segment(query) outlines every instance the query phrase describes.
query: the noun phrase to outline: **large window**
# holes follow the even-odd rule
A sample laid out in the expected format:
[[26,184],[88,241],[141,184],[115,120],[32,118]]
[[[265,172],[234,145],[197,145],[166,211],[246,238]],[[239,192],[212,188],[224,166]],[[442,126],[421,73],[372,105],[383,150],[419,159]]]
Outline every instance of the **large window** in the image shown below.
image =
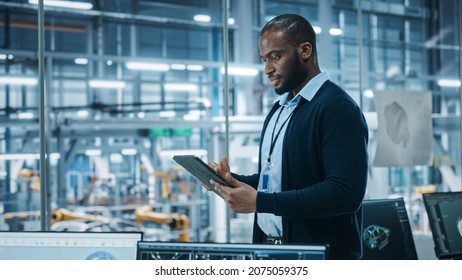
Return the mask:
[[[196,180],[171,161],[174,153],[194,153],[206,160],[218,160],[219,156],[229,153],[232,169],[239,173],[251,173],[257,170],[258,145],[263,119],[275,96],[262,71],[257,42],[259,29],[271,18],[282,13],[298,13],[308,18],[317,29],[320,69],[328,72],[331,80],[341,85],[360,104],[369,121],[371,162],[367,199],[403,195],[409,207],[414,229],[424,231],[421,213],[420,192],[455,190],[461,189],[460,114],[460,21],[457,1],[341,1],[231,0],[228,9],[228,41],[224,43],[222,1],[209,0],[145,1],[85,1],[94,5],[88,10],[45,7],[45,76],[48,167],[48,186],[40,186],[38,105],[39,99],[37,82],[38,68],[37,5],[22,1],[0,2],[0,73],[5,79],[0,85],[0,208],[0,230],[39,230],[40,226],[38,211],[42,207],[49,207],[54,218],[49,228],[59,223],[58,216],[73,222],[79,218],[104,217],[122,227],[144,229],[147,238],[176,240],[185,229],[193,241],[251,241],[249,215],[243,216],[226,213],[224,204],[207,194]],[[377,143],[377,119],[374,92],[385,91],[430,91],[432,95],[434,161],[432,165],[375,167],[372,163]],[[183,214],[190,220],[188,229],[171,228],[166,223],[152,218],[156,214],[168,215]],[[40,205],[40,191],[47,190],[48,205]],[[227,80],[222,71],[225,60],[229,59],[229,76]],[[22,84],[12,84],[12,76],[19,77]],[[227,59],[223,55],[225,46],[230,51]],[[225,84],[230,89],[225,98]],[[231,218],[228,224],[222,221]]]

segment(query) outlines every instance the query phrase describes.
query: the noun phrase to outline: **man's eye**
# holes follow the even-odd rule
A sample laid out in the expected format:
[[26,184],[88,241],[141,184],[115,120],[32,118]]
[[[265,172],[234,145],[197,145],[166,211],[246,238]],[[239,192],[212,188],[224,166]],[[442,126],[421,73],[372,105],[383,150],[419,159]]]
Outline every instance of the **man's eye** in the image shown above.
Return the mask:
[[280,56],[273,56],[272,59],[274,61],[278,61],[280,58]]

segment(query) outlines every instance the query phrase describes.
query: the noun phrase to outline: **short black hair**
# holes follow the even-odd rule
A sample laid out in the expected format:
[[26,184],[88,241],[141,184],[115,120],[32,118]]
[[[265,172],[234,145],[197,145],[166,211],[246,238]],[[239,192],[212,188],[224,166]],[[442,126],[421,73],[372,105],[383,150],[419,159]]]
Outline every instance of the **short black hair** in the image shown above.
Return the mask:
[[260,37],[266,32],[272,30],[281,30],[284,34],[288,35],[288,39],[291,40],[294,45],[298,45],[305,42],[308,42],[312,45],[313,53],[316,57],[317,52],[316,43],[316,34],[311,24],[308,20],[301,16],[296,14],[284,14],[277,16],[265,24],[260,33]]

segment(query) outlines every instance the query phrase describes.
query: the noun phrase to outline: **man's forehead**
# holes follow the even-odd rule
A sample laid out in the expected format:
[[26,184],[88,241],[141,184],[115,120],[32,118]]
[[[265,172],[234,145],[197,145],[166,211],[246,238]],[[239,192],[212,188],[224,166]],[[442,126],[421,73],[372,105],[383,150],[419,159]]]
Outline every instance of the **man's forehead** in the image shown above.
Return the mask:
[[[286,49],[290,44],[288,43],[287,36],[281,31],[267,31],[261,35],[259,39],[259,43],[260,51],[262,55],[266,55],[268,53],[276,51],[282,51]],[[265,52],[264,54],[261,52]]]
[[286,40],[288,39],[286,34],[285,34],[283,30],[279,29],[273,29],[275,28],[267,30],[260,36],[260,40],[264,38],[267,39],[282,40]]

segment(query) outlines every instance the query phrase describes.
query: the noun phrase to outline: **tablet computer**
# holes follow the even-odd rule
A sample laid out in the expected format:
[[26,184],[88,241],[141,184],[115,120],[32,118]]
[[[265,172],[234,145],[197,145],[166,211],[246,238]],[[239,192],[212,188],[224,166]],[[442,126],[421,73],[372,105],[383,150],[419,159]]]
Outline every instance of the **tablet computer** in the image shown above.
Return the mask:
[[183,167],[195,177],[210,189],[221,197],[221,195],[210,182],[211,179],[220,183],[227,186],[232,187],[226,179],[225,179],[198,157],[194,155],[176,155],[172,157],[175,161]]

